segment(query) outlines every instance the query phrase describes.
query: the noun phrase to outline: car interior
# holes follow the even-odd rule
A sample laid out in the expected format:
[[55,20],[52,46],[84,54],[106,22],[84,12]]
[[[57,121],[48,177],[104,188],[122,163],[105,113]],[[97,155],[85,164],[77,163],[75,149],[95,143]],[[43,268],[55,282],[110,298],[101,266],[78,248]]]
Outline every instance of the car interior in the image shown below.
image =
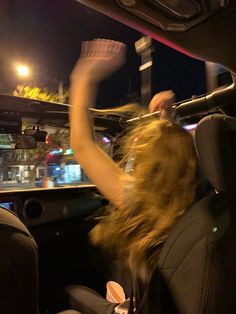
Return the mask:
[[[236,234],[235,200],[236,184],[235,150],[236,138],[236,89],[235,84],[236,62],[234,57],[236,46],[233,39],[235,32],[236,3],[232,0],[172,0],[76,0],[79,2],[137,30],[142,33],[192,57],[219,64],[230,72],[232,81],[222,87],[177,103],[175,107],[179,120],[185,128],[194,125],[193,134],[202,175],[202,182],[207,184],[199,194],[194,205],[181,217],[171,231],[164,245],[159,258],[158,271],[153,274],[149,288],[145,291],[148,303],[141,305],[136,313],[230,314],[235,312],[236,252],[234,241]],[[105,207],[107,200],[102,197],[75,160],[69,146],[69,105],[0,94],[0,216],[1,251],[0,264],[0,313],[51,314],[68,310],[70,306],[65,290],[67,285],[78,284],[92,288],[105,297],[106,282],[112,277],[109,257],[90,244],[88,235],[100,216],[106,214]],[[140,118],[148,119],[150,115],[136,117],[129,113],[113,112],[91,109],[95,126],[96,141],[106,152],[115,158],[119,158],[117,140],[123,133],[127,125]],[[166,299],[166,289],[175,305],[175,312],[170,309],[170,299]]]

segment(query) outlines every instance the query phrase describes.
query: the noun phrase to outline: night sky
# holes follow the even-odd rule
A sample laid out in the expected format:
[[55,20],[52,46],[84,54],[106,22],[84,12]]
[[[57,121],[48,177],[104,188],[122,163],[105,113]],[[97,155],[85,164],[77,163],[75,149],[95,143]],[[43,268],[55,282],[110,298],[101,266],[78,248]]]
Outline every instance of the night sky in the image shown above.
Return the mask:
[[[10,93],[17,84],[24,84],[55,88],[61,79],[67,87],[69,83],[69,75],[79,55],[81,41],[97,38],[108,38],[122,41],[128,46],[127,64],[115,74],[101,85],[98,100],[98,107],[116,105],[137,97],[140,90],[139,58],[135,52],[134,42],[140,38],[140,33],[80,4],[74,0],[0,0],[0,72],[1,76],[0,87],[0,92]],[[205,92],[205,80],[204,63],[192,59],[157,42],[154,42],[155,51],[153,55],[154,64],[153,69],[153,93],[165,89],[173,89],[177,96],[177,100],[185,99]],[[30,66],[32,74],[28,80],[23,81],[16,76],[13,65],[16,62],[24,62]]]

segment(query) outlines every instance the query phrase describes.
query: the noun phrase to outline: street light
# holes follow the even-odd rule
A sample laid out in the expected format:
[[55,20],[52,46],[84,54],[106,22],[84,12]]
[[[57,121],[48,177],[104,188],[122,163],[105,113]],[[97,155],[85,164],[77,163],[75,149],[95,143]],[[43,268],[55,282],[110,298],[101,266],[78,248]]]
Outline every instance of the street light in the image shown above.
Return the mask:
[[18,65],[16,68],[16,70],[18,74],[19,75],[23,77],[27,77],[29,74],[29,68],[25,65]]

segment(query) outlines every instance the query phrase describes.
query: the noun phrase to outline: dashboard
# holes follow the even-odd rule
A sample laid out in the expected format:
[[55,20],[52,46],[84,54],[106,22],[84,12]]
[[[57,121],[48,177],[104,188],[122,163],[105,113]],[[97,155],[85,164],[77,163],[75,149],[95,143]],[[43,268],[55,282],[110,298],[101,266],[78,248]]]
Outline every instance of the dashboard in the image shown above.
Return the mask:
[[103,200],[99,195],[94,185],[85,185],[83,186],[66,188],[66,187],[61,188],[24,190],[16,191],[8,191],[0,194],[0,207],[14,212],[27,227],[32,227],[54,222],[56,222],[80,216],[86,216],[92,213],[98,209],[103,205]]

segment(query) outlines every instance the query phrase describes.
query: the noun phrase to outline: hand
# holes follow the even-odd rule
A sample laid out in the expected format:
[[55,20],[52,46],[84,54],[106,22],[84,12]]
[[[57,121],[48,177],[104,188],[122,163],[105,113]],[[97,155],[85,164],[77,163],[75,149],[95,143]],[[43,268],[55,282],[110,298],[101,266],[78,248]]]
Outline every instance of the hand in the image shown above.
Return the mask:
[[175,100],[175,94],[170,90],[166,91],[163,91],[159,93],[158,93],[154,96],[149,104],[149,112],[153,113],[154,112],[160,110],[161,112],[161,118],[167,119],[171,120],[173,116],[174,110],[174,109],[172,106]]
[[71,76],[72,81],[75,81],[81,78],[86,78],[94,82],[94,83],[98,83],[110,76],[114,72],[124,64],[125,60],[126,48],[124,44],[120,42],[111,40],[103,39],[96,39],[91,41],[86,41],[82,43],[81,52],[80,57],[75,66]]

